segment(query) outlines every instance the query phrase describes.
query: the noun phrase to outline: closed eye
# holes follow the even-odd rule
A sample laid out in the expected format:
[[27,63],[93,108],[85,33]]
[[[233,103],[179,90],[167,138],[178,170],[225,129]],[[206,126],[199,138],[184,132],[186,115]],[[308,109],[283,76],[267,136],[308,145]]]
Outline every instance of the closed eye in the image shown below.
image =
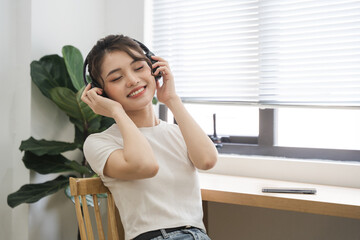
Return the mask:
[[114,82],[121,79],[123,77],[121,76],[119,77],[118,77],[114,79],[113,79],[109,82]]
[[140,67],[135,69],[135,71],[139,71],[140,70],[144,67],[142,66]]

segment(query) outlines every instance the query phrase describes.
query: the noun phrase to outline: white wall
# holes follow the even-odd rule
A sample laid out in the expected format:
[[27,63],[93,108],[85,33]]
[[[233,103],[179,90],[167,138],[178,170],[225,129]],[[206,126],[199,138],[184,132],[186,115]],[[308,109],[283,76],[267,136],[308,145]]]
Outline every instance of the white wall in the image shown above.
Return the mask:
[[30,84],[29,67],[28,63],[30,59],[30,2],[25,0],[2,0],[0,3],[0,30],[1,34],[0,43],[0,74],[1,88],[0,101],[1,115],[0,122],[1,126],[0,143],[1,162],[0,175],[1,184],[0,189],[1,196],[0,201],[0,238],[5,239],[28,239],[28,205],[23,205],[12,210],[7,204],[7,195],[19,189],[22,184],[29,183],[29,172],[22,164],[20,151],[18,150],[21,140],[26,139],[30,134]]
[[[72,0],[0,0],[0,26],[1,36],[0,53],[0,71],[2,91],[0,95],[2,116],[0,121],[1,125],[0,144],[1,157],[0,179],[2,183],[0,187],[1,196],[0,201],[0,239],[75,239],[77,231],[73,205],[61,192],[43,199],[37,203],[29,205],[23,204],[11,210],[6,201],[7,195],[17,190],[24,184],[41,182],[55,178],[55,175],[41,175],[28,171],[21,162],[22,154],[19,150],[20,142],[31,136],[52,140],[72,141],[74,132],[72,124],[68,123],[68,118],[53,104],[41,94],[39,90],[31,82],[29,66],[32,60],[37,60],[41,57],[48,54],[61,54],[61,49],[64,45],[69,44],[77,46],[85,56],[99,38],[111,33],[125,33],[142,41],[143,35],[143,0],[128,1]],[[71,154],[74,159],[79,158],[79,152]]]
[[148,0],[106,0],[106,11],[105,16],[106,20],[106,30],[108,34],[122,34],[127,35],[140,41],[143,41],[144,37],[144,1],[150,1]]
[[[123,33],[141,39],[143,36],[142,19],[143,14],[142,1],[120,1],[110,0],[106,1],[92,0],[32,0],[31,41],[32,59],[38,59],[47,54],[61,54],[62,47],[69,44],[79,48],[84,58],[95,42],[105,35]],[[62,191],[45,198],[36,203],[30,205],[29,224],[29,239],[76,239],[77,227],[73,203],[68,200]],[[50,140],[73,141],[74,135],[73,124],[69,123],[68,117],[51,102],[41,94],[37,87],[33,85],[31,102],[31,134],[36,138],[44,138]],[[36,183],[53,179],[57,175],[43,175],[31,173],[31,182]],[[79,152],[70,153],[70,158],[80,160]]]
[[[61,50],[64,45],[72,45],[80,49],[84,56],[98,38],[103,36],[105,32],[104,11],[104,2],[95,0],[81,0],[77,1],[67,0],[32,0],[31,10],[32,14],[31,23],[32,28],[31,35],[31,45],[32,59],[37,60],[45,55],[54,54],[62,55]],[[63,190],[59,192],[30,205],[29,218],[29,239],[75,239],[77,232],[77,225],[74,213],[74,207],[70,201],[65,196]],[[54,104],[41,94],[37,87],[33,84],[31,97],[31,135],[38,139],[56,140],[72,142],[74,137],[74,132],[73,125],[68,121],[68,117]],[[31,183],[38,183],[54,179],[57,175],[42,175],[31,172]],[[71,159],[80,159],[80,154],[71,154]]]

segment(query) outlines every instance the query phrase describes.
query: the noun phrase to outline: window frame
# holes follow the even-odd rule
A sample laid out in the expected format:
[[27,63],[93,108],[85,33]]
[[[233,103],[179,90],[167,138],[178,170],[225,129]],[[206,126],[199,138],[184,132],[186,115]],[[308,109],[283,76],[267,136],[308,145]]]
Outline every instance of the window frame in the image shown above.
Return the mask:
[[[226,137],[230,142],[222,141],[222,146],[217,148],[217,149],[220,154],[232,154],[256,156],[279,157],[298,159],[304,159],[330,160],[341,161],[360,162],[360,150],[347,150],[323,148],[286,147],[280,146],[276,146],[276,109],[263,109],[259,108],[259,137],[233,136]],[[166,121],[168,108],[164,105],[160,103],[159,108],[159,118]],[[175,118],[173,123],[176,123]]]
[[268,156],[292,158],[305,159],[318,159],[325,160],[348,161],[360,161],[360,150],[344,150],[338,149],[316,148],[289,147],[275,146],[276,120],[276,109],[259,109],[259,129],[258,144],[230,143],[223,143],[223,147],[219,149],[219,153],[231,154],[252,155]]

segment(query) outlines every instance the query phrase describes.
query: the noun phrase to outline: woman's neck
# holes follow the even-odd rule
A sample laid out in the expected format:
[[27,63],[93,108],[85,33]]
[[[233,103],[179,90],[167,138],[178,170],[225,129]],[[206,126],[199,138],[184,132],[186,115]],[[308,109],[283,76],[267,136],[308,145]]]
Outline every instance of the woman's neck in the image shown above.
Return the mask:
[[155,115],[154,110],[152,105],[148,105],[150,106],[137,111],[130,111],[126,112],[127,114],[130,118],[135,124],[138,128],[145,127],[153,127],[159,124],[160,121],[159,120]]

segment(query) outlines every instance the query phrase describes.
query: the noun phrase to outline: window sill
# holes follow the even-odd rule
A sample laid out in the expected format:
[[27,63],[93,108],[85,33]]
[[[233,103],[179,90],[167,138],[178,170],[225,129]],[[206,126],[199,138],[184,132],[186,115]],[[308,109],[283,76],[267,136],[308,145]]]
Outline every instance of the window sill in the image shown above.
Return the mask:
[[287,181],[328,185],[345,187],[360,188],[360,162],[343,162],[327,160],[308,160],[272,157],[258,156],[251,156],[227,154],[219,154],[219,158],[216,166],[212,169],[205,172],[210,173],[237,176],[257,178],[276,180]]
[[[325,215],[349,218],[360,219],[360,205],[358,200],[360,196],[360,189],[324,185],[308,184],[295,182],[271,180],[258,178],[253,178],[205,173],[199,173],[203,201],[205,201],[205,207],[207,202],[214,202],[240,205],[275,209]],[[314,188],[318,191],[314,194],[299,194],[277,193],[262,193],[262,187],[271,187],[301,188]]]

